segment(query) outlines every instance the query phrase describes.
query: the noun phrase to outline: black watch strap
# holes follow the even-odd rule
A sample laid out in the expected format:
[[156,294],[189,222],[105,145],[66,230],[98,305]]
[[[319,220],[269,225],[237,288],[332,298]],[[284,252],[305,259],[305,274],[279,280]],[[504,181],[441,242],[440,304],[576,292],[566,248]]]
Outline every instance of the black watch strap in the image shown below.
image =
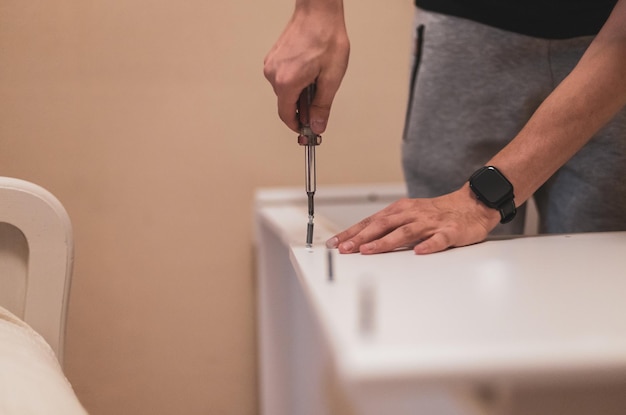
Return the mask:
[[516,208],[514,200],[510,199],[499,206],[498,207],[501,217],[500,223],[504,224],[509,222],[513,220],[516,215]]

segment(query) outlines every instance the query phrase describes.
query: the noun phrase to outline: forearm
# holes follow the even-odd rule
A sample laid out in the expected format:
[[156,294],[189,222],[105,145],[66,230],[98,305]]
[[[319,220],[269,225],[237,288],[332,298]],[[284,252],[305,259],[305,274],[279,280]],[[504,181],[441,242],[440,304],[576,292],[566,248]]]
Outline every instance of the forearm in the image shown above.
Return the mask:
[[544,102],[521,131],[508,146],[490,160],[488,164],[497,166],[515,186],[516,202],[519,205],[525,201],[582,147],[626,104],[626,23],[626,0],[620,0],[608,21],[585,53],[576,67]]

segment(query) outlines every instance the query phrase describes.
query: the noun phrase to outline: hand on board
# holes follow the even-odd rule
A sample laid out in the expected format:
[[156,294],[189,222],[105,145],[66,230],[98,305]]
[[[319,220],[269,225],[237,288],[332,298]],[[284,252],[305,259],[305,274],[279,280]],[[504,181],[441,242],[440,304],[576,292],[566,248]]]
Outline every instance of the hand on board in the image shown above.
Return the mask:
[[442,251],[448,248],[469,245],[483,241],[489,233],[500,221],[499,211],[487,207],[479,202],[467,184],[460,189],[444,196],[427,199],[400,199],[373,215],[363,220],[326,241],[329,248],[338,248],[340,253],[351,253],[374,254],[392,251],[398,248],[413,246],[415,254],[427,254]]

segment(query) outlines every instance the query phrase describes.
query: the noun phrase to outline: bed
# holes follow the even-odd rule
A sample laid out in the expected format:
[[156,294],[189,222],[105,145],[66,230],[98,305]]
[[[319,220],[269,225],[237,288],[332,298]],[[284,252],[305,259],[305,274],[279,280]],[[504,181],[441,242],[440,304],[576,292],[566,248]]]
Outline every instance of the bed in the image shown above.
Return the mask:
[[32,183],[14,178],[0,177],[0,413],[4,415],[51,414],[86,414],[63,372],[63,359],[66,313],[73,265],[73,240],[71,222],[62,204],[48,191]]

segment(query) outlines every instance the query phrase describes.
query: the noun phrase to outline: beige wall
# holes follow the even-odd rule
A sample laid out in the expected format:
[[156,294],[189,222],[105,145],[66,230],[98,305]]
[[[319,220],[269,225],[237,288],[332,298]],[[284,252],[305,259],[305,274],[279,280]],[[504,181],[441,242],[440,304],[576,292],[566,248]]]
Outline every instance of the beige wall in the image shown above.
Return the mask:
[[[66,356],[68,375],[83,403],[94,414],[253,414],[257,411],[255,356],[252,206],[254,188],[282,185],[303,186],[303,156],[293,134],[277,120],[273,92],[262,76],[262,59],[291,14],[292,0],[221,1],[127,0],[1,1],[0,6],[0,175],[18,177],[38,183],[56,194],[69,211],[75,229],[76,261],[69,313]],[[331,122],[318,155],[318,184],[400,181],[399,148],[406,93],[412,1],[346,0],[353,50],[348,74],[337,98]]]

